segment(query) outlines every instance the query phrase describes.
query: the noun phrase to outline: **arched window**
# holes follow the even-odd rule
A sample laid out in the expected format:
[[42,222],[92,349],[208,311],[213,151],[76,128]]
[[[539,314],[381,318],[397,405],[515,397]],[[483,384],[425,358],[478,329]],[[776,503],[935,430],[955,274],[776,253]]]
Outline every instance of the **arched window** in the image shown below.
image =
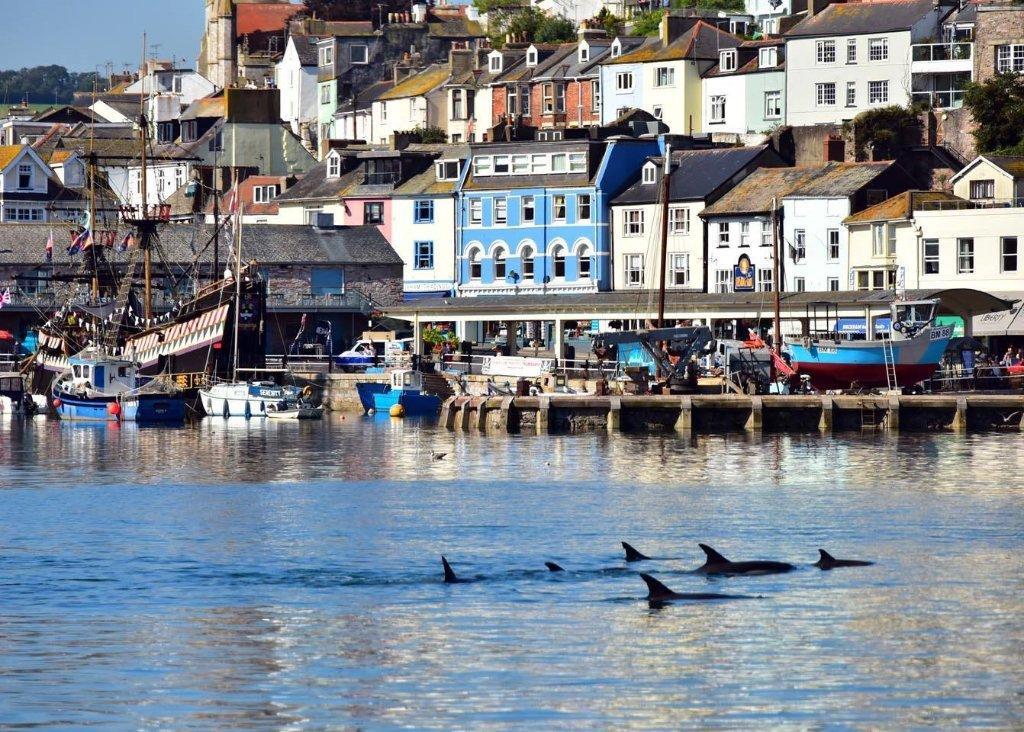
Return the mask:
[[469,260],[469,276],[470,280],[481,280],[481,264],[480,249],[475,248],[470,251],[468,258]]
[[584,244],[579,247],[577,252],[578,264],[578,277],[581,279],[589,279],[591,275],[591,262],[590,247]]
[[505,250],[499,247],[493,252],[494,276],[496,281],[501,281],[505,280],[507,272]]
[[521,260],[522,278],[525,280],[534,278],[534,250],[530,245],[522,247],[520,256]]
[[558,278],[564,278],[566,270],[566,262],[565,247],[559,244],[552,247],[551,254],[553,265],[553,277]]

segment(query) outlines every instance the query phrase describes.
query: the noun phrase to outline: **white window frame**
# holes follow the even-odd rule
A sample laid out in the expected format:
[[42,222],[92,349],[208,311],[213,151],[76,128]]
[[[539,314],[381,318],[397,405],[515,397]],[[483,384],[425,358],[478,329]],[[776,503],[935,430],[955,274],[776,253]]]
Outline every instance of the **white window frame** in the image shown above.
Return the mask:
[[830,263],[837,263],[840,259],[841,254],[840,233],[840,229],[826,229],[826,261]]
[[640,288],[644,286],[645,277],[644,254],[624,254],[624,265],[625,287]]
[[492,175],[493,161],[491,156],[476,156],[473,160],[473,172],[474,176],[484,177]]
[[493,200],[493,212],[494,224],[497,226],[505,226],[508,222],[508,202],[506,197],[495,197]]
[[709,123],[721,123],[725,121],[726,107],[726,95],[713,95],[710,97],[709,112]]
[[728,72],[735,71],[737,67],[737,53],[735,49],[728,49],[719,51],[719,70],[723,72]]
[[[1000,239],[1000,271],[1004,273],[1017,273],[1020,268],[1020,237],[1016,236],[1002,236]],[[1013,262],[1012,267],[1007,267],[1008,258],[1012,258]],[[1012,241],[1012,252],[1008,252],[1008,246]]]
[[623,237],[639,237],[644,236],[645,230],[645,215],[643,209],[624,209],[622,214],[623,218],[622,223],[622,233]]
[[722,248],[730,246],[730,222],[718,222],[717,242],[717,246]]
[[847,81],[846,88],[846,92],[845,107],[856,107],[856,81]]
[[880,105],[887,104],[889,100],[889,84],[888,80],[877,80],[868,82],[868,103],[872,105]]
[[478,198],[471,198],[468,202],[468,213],[470,226],[480,226],[483,222],[483,212],[482,199]]
[[[937,275],[941,272],[940,249],[940,244],[939,239],[932,238],[923,240],[922,251],[922,275]],[[931,267],[935,271],[928,271]]]
[[589,223],[593,215],[593,200],[591,194],[577,194],[576,199],[577,219],[577,223]]
[[642,172],[642,184],[655,184],[657,177],[657,168],[652,162],[644,165]]
[[689,253],[672,253],[670,261],[671,269],[670,285],[676,287],[684,287],[690,284]]
[[806,261],[806,230],[802,229],[794,229],[794,263],[800,263]]
[[336,155],[332,155],[328,157],[327,168],[327,174],[329,178],[336,178],[340,177],[341,171],[341,159]]
[[846,64],[857,64],[857,40],[854,38],[848,38],[846,46]]
[[884,61],[888,60],[888,39],[884,37],[868,38],[868,46],[869,52],[868,61]]
[[502,55],[499,53],[490,54],[488,61],[488,68],[490,73],[500,73],[502,70]]
[[816,63],[820,65],[827,64],[834,64],[836,61],[836,43],[834,39],[816,40],[816,54],[815,52]]
[[996,46],[996,72],[1003,73],[1011,72],[1016,73],[1024,73],[1024,44],[1004,44]]
[[[365,44],[353,44],[349,46],[349,60],[351,65],[369,65],[369,47]],[[356,53],[357,49],[362,51],[362,60],[358,60]]]
[[971,180],[969,190],[971,200],[991,200],[995,198],[995,179]]
[[772,292],[774,285],[774,275],[772,267],[759,267],[756,271],[757,291],[764,292]]
[[799,293],[806,291],[806,281],[804,277],[794,277],[794,291]]
[[567,198],[565,194],[552,194],[551,217],[552,222],[563,222],[567,221]]
[[832,292],[839,291],[839,277],[827,277],[827,290]]
[[720,294],[729,293],[732,287],[732,270],[728,269],[719,269],[715,271],[715,292]]
[[616,91],[621,92],[628,92],[633,90],[634,86],[634,77],[633,72],[616,72]]
[[817,107],[832,107],[836,106],[836,86],[835,82],[817,82],[815,85],[815,98]]
[[962,237],[957,239],[957,274],[973,274],[975,270],[975,241],[973,237]]
[[669,233],[677,235],[688,235],[690,232],[690,209],[686,206],[670,206],[669,211]]
[[744,221],[740,223],[740,235],[739,246],[742,248],[749,248],[751,239],[750,228],[750,221]]
[[325,67],[333,65],[334,53],[333,43],[319,47],[319,67]]
[[764,115],[765,119],[780,119],[782,116],[782,92],[779,90],[773,90],[764,92]]
[[675,87],[675,68],[672,66],[659,66],[654,68],[654,84],[655,88]]
[[435,176],[439,182],[446,181],[453,181],[458,180],[460,172],[460,161],[456,160],[441,160],[436,162],[435,167]]
[[759,60],[758,62],[759,68],[773,68],[777,66],[778,51],[777,47],[772,46],[772,47],[761,48],[759,51]]

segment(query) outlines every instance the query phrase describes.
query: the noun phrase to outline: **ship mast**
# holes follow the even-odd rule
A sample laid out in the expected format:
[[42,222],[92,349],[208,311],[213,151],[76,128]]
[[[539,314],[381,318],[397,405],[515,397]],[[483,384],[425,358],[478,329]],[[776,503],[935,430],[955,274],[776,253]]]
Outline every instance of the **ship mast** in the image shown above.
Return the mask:
[[664,161],[661,196],[662,200],[661,223],[659,297],[657,327],[661,328],[665,327],[666,270],[667,265],[669,202],[671,166],[671,145],[666,145]]
[[235,240],[234,244],[236,257],[234,273],[236,289],[236,294],[234,306],[233,371],[232,381],[237,384],[238,378],[239,356],[239,333],[241,298],[241,274],[242,222],[244,215],[244,204],[240,202],[234,228]]
[[776,353],[780,355],[782,350],[781,333],[781,292],[782,288],[781,277],[782,273],[780,244],[777,229],[778,225],[777,218],[777,199],[773,196],[771,211],[771,225],[773,249],[774,311],[773,345]]
[[152,273],[151,228],[148,213],[147,167],[148,125],[145,108],[146,96],[145,82],[146,72],[147,36],[143,32],[142,61],[140,68],[140,113],[139,120],[141,140],[140,175],[141,210],[139,218],[141,224],[139,244],[144,256],[144,317],[148,320],[152,318]]

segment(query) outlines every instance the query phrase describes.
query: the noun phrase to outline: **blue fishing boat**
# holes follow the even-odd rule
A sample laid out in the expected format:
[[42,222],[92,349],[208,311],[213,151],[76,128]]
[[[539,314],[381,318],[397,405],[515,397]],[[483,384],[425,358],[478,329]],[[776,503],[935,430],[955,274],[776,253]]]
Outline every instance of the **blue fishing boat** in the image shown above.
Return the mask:
[[55,412],[60,418],[75,421],[129,422],[163,424],[182,424],[185,418],[185,397],[171,385],[158,378],[139,376],[137,364],[131,361],[108,356],[102,348],[92,346],[69,359],[70,367],[54,381],[51,391]]
[[[389,414],[392,407],[397,404],[403,406],[405,416],[415,416],[436,415],[441,407],[441,399],[436,395],[422,393],[422,374],[417,371],[405,369],[391,371],[389,384],[367,384],[366,386],[380,386],[385,388],[378,390],[372,390],[372,407],[378,414]],[[363,399],[361,390],[359,398]]]
[[848,340],[840,338],[836,328],[832,327],[825,333],[810,337],[787,340],[786,344],[796,373],[809,375],[812,385],[820,389],[847,388],[854,384],[864,387],[884,386],[889,388],[917,384],[933,375],[952,336],[952,327],[933,325],[939,304],[938,300],[896,302],[892,304],[888,331],[877,338],[866,340]]
[[365,412],[375,409],[374,400],[374,396],[385,392],[390,389],[390,385],[382,382],[357,382],[356,387],[361,404]]

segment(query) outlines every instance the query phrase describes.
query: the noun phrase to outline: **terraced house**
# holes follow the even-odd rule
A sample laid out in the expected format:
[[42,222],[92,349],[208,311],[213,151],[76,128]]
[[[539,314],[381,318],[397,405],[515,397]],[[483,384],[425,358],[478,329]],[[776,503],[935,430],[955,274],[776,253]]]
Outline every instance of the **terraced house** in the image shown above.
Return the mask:
[[610,201],[636,179],[642,160],[662,152],[660,140],[616,136],[593,139],[580,130],[580,138],[551,141],[479,144],[471,146],[471,166],[460,189],[458,220],[458,291],[462,295],[593,292],[612,288]]
[[665,123],[674,134],[692,134],[700,132],[704,127],[702,104],[702,76],[719,62],[722,52],[740,46],[741,39],[710,24],[699,18],[666,13],[663,17],[658,37],[647,39],[633,51],[625,52],[621,37],[614,40],[608,59],[602,64],[600,84],[601,93],[602,121],[606,125],[631,108],[646,110]]

